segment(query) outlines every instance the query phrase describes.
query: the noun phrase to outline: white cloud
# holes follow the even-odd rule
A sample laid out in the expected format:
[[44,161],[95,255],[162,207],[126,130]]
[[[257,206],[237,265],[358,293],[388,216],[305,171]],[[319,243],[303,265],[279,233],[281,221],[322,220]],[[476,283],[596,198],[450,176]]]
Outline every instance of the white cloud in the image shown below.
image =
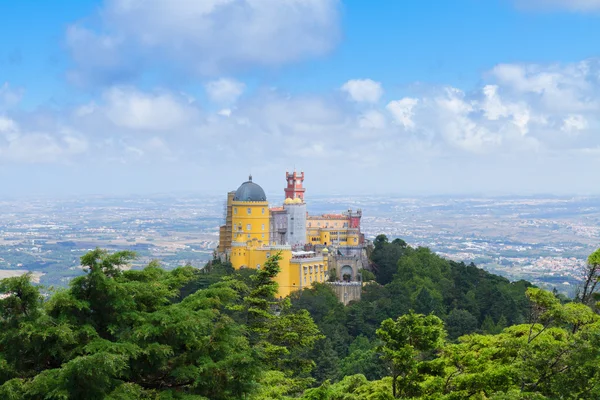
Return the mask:
[[502,138],[500,134],[491,130],[483,123],[473,118],[472,114],[475,109],[474,104],[467,99],[465,93],[455,88],[447,88],[444,93],[432,99],[433,108],[431,118],[437,119],[437,124],[434,123],[433,127],[438,130],[445,141],[452,146],[468,152],[479,153],[488,152],[491,148],[495,148],[501,144]]
[[6,82],[0,86],[0,109],[7,107],[11,107],[19,103],[23,96],[23,89],[19,88],[15,89],[10,86],[8,82]]
[[532,102],[541,102],[543,107],[551,111],[558,112],[568,111],[572,112],[587,111],[599,108],[600,101],[595,94],[600,78],[597,73],[599,66],[599,60],[587,60],[581,62],[564,65],[555,64],[550,66],[531,64],[524,65],[514,64],[502,64],[497,66],[491,71],[491,75],[507,92],[511,92],[525,100]]
[[381,129],[385,128],[386,124],[386,120],[384,115],[380,112],[375,110],[370,110],[360,115],[358,122],[360,128],[371,129]]
[[353,80],[350,80],[343,84],[341,90],[347,92],[351,99],[357,102],[364,102],[375,103],[379,101],[383,93],[381,83],[368,79],[357,79]]
[[230,72],[257,66],[278,66],[309,57],[320,56],[330,51],[339,39],[339,0],[206,0],[198,1],[176,0],[106,0],[99,14],[101,22],[99,29],[95,31],[81,23],[69,26],[66,42],[76,64],[71,76],[78,81],[113,81],[127,78],[136,74],[136,69],[141,65],[150,65],[171,68],[175,65],[186,66],[178,69],[194,73],[213,75]]
[[232,112],[232,110],[227,108],[226,109],[222,109],[218,111],[218,115],[225,116],[223,117],[227,117],[231,116]]
[[245,90],[245,84],[233,79],[222,78],[217,80],[211,81],[205,85],[205,89],[210,100],[219,104],[233,104]]
[[498,93],[499,87],[496,85],[486,85],[483,89],[484,98],[480,105],[480,107],[487,119],[491,121],[497,121],[503,119],[507,119],[519,128],[522,134],[526,134],[528,131],[528,125],[530,121],[530,111],[528,105],[523,102],[507,102],[502,99]]
[[[143,91],[131,86],[114,86],[92,102],[61,111],[34,111],[15,114],[0,113],[0,157],[4,163],[52,162],[58,164],[92,158],[98,169],[120,165],[134,176],[147,180],[148,168],[164,176],[148,183],[148,190],[177,188],[193,190],[198,187],[198,177],[202,176],[204,187],[227,190],[251,169],[261,184],[272,188],[281,186],[279,171],[295,166],[306,170],[311,190],[347,193],[358,188],[365,191],[450,192],[501,190],[510,191],[555,190],[557,180],[548,176],[577,176],[600,167],[598,152],[600,145],[600,64],[593,60],[560,65],[513,64],[497,66],[483,76],[483,84],[468,91],[453,87],[429,87],[426,92],[412,92],[409,97],[400,97],[384,104],[368,102],[359,106],[340,97],[338,90],[322,95],[295,95],[268,89],[254,91],[235,105],[222,105],[206,111],[183,95],[166,90]],[[379,176],[382,170],[405,171],[402,186],[387,185]],[[335,178],[336,171],[351,171],[358,185],[348,188],[347,183]],[[564,178],[564,191],[584,188],[582,181]],[[82,171],[94,167],[81,164]]]
[[32,132],[24,131],[17,122],[11,119],[0,117],[0,162],[5,163],[9,162],[38,164],[39,163],[59,163],[67,161],[70,157],[82,154],[88,150],[88,143],[86,139],[79,134],[69,129],[62,129],[52,134],[44,132]]
[[554,10],[558,10],[562,9],[570,11],[583,12],[589,12],[600,11],[600,0],[513,0],[516,2],[517,6],[528,9]]
[[415,124],[412,118],[414,115],[413,108],[418,104],[419,100],[412,98],[403,98],[403,99],[389,102],[386,108],[393,116],[396,122],[400,124],[407,129],[411,129],[415,127]]
[[563,121],[562,130],[568,133],[575,133],[584,130],[588,128],[588,122],[586,118],[581,115],[568,115]]
[[152,131],[157,130],[161,131],[175,129],[182,126],[193,118],[196,111],[185,102],[168,93],[144,93],[130,87],[116,87],[108,90],[104,93],[104,111],[107,117],[117,126],[130,129]]
[[13,132],[17,130],[17,126],[16,122],[11,119],[4,117],[0,116],[0,133],[8,133]]

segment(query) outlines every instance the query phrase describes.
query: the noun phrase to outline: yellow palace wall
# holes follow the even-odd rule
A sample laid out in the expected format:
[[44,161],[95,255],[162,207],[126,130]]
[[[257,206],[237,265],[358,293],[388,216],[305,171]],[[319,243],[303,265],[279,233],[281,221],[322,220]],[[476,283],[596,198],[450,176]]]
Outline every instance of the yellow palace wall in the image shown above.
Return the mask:
[[232,230],[233,242],[242,237],[245,241],[255,239],[268,243],[269,237],[269,211],[268,202],[256,202],[232,201]]
[[257,240],[252,240],[248,242],[235,242],[232,247],[230,258],[232,265],[235,269],[246,268],[253,268],[251,269],[263,268],[265,263],[269,257],[279,253],[280,257],[279,263],[280,271],[274,280],[279,284],[278,297],[285,297],[294,291],[299,289],[300,281],[300,271],[297,265],[291,263],[292,254],[290,249],[284,249],[265,247]]

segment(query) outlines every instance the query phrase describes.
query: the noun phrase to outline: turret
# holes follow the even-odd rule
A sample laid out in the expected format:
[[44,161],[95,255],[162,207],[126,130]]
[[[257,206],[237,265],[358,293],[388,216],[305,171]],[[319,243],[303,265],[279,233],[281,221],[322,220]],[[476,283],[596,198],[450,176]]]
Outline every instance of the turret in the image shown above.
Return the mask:
[[292,173],[286,172],[287,187],[284,190],[286,199],[294,199],[298,198],[304,201],[304,196],[305,188],[303,188],[304,172],[302,172],[299,174],[295,171]]

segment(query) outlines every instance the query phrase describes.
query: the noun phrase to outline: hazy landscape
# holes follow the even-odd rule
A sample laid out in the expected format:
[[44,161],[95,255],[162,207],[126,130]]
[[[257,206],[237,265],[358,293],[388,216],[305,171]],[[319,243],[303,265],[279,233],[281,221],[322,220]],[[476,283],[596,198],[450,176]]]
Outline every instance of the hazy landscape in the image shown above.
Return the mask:
[[[580,270],[589,254],[594,251],[600,240],[600,197],[523,197],[513,198],[453,197],[421,197],[409,198],[390,195],[369,197],[325,196],[309,197],[308,211],[317,213],[343,210],[348,207],[363,209],[363,230],[369,240],[382,233],[391,238],[402,238],[412,246],[426,246],[447,258],[474,263],[483,268],[513,280],[524,279],[548,288],[556,288],[567,295],[571,294],[580,277]],[[3,212],[0,216],[0,274],[3,278],[30,270],[41,284],[65,286],[71,278],[80,274],[79,257],[95,247],[134,250],[140,255],[133,267],[141,266],[156,258],[167,269],[187,264],[200,268],[210,259],[218,240],[218,227],[223,217],[223,196],[156,196],[143,197],[86,197],[67,199],[34,199],[4,200],[0,202]],[[276,195],[270,195],[272,205],[281,201]]]

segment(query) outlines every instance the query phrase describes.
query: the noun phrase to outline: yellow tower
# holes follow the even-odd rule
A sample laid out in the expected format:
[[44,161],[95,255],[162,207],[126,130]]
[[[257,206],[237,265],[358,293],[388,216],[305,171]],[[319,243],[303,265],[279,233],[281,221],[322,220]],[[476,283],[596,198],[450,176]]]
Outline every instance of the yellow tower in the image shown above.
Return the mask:
[[269,208],[265,193],[260,186],[252,182],[252,177],[250,176],[248,181],[243,183],[236,191],[231,204],[232,208],[232,241],[238,242],[243,238],[245,242],[252,241],[257,241],[268,246],[269,236]]

